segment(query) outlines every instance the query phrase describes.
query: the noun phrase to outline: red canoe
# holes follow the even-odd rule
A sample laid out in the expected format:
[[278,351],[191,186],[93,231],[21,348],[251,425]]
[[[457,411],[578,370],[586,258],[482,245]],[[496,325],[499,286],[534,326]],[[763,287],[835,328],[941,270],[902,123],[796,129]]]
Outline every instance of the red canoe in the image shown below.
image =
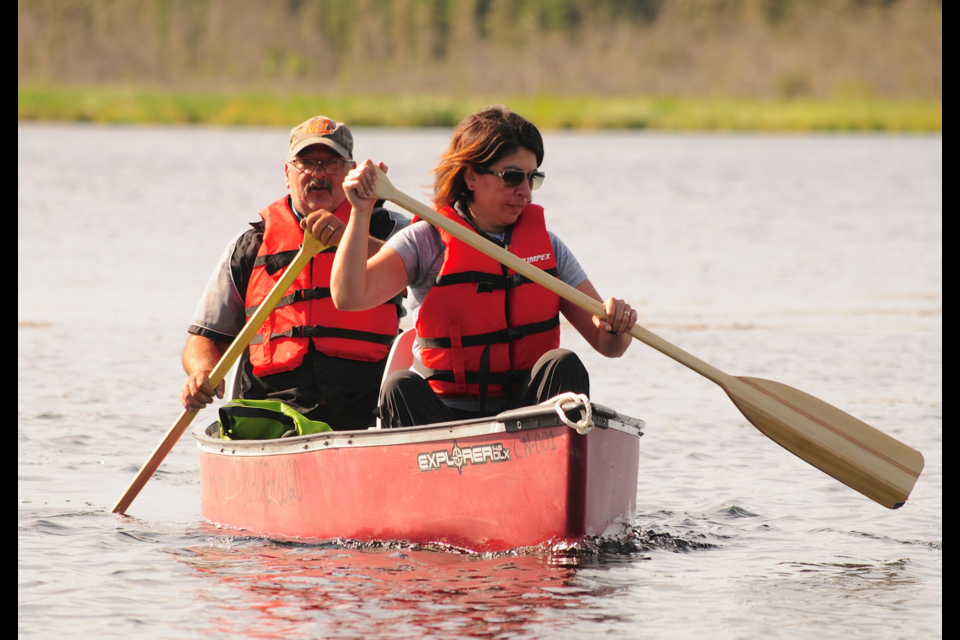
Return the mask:
[[633,521],[637,488],[639,444],[643,423],[596,404],[591,406],[593,428],[583,435],[562,422],[553,406],[537,406],[506,412],[492,418],[407,428],[328,433],[261,441],[220,441],[216,424],[194,431],[200,450],[202,514],[210,522],[260,535],[305,539],[399,540],[446,545],[478,553],[533,546],[576,543],[586,536],[611,535]]

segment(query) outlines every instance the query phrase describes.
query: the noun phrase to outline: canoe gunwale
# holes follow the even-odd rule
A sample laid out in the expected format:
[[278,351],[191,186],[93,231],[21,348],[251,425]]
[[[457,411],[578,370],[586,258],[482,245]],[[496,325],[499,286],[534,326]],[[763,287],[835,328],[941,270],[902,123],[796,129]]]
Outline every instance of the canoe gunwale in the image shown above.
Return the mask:
[[[534,429],[563,426],[553,406],[537,405],[507,411],[491,417],[418,426],[386,429],[372,429],[353,431],[336,431],[270,440],[223,440],[218,437],[218,422],[194,428],[193,435],[202,451],[217,455],[244,456],[282,455],[332,449],[413,444],[503,433],[514,433]],[[644,421],[623,415],[613,409],[591,402],[594,428],[615,430],[639,437],[643,435]]]

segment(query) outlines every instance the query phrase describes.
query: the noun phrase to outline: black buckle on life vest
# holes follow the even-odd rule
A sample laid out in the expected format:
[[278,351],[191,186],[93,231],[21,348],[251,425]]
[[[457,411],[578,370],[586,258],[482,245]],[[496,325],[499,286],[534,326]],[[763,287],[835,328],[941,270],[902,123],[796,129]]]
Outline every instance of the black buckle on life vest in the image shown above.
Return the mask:
[[292,294],[293,302],[307,301],[314,300],[319,300],[324,298],[331,297],[331,293],[330,288],[325,288],[316,287],[308,289],[298,289]]
[[320,327],[314,326],[294,326],[289,329],[290,337],[297,338],[309,338],[318,337],[320,334]]

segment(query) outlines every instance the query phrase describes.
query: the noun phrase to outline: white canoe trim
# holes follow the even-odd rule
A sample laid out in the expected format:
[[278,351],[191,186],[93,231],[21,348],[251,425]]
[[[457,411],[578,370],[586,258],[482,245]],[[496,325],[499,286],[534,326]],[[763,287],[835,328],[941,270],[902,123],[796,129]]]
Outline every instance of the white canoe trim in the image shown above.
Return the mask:
[[[494,417],[401,428],[383,429],[374,428],[363,431],[338,431],[268,440],[223,440],[218,437],[219,425],[214,423],[206,427],[199,426],[192,432],[203,452],[220,455],[245,456],[282,455],[330,449],[398,445],[443,441],[502,433],[522,433],[533,429],[564,426],[559,419],[553,406],[534,405],[501,413]],[[595,428],[616,430],[639,437],[643,435],[644,421],[620,414],[614,410],[591,402]]]

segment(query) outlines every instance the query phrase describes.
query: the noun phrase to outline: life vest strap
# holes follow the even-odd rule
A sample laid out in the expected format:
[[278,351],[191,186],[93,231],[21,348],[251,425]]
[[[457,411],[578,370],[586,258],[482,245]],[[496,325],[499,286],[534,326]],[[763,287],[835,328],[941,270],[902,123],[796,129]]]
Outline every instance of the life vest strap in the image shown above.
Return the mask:
[[265,266],[268,274],[272,275],[281,269],[291,264],[299,250],[290,250],[274,254],[264,255],[258,255],[255,260],[253,267]]
[[[522,325],[498,331],[461,337],[460,342],[463,347],[470,347],[510,342],[521,339],[527,336],[552,330],[559,325],[559,316],[554,317],[544,321]],[[418,336],[418,342],[422,348],[432,348],[451,349],[452,345],[450,338],[430,338]]]
[[[281,298],[275,308],[283,307],[300,301],[311,300],[316,300],[332,296],[330,288],[324,288],[316,287],[309,289],[298,290]],[[256,312],[260,305],[254,305],[245,309],[245,314],[247,318],[252,317]]]
[[[397,335],[386,335],[369,332],[347,329],[318,326],[296,326],[282,332],[275,332],[270,335],[271,340],[284,337],[293,338],[339,338],[365,341],[385,345],[391,345]],[[251,340],[250,344],[261,344],[264,340],[264,334],[258,334]]]
[[[292,250],[279,252],[275,254],[262,255],[258,255],[255,259],[253,267],[265,266],[267,274],[271,275],[291,264],[300,249]],[[326,253],[331,251],[335,251],[336,247],[328,247],[319,253]]]
[[[477,293],[491,292],[496,290],[511,289],[524,284],[530,284],[534,281],[519,274],[514,274],[507,276],[480,271],[467,271],[437,276],[435,286],[445,286],[476,283],[477,287]],[[559,271],[555,268],[543,270],[556,278]]]

